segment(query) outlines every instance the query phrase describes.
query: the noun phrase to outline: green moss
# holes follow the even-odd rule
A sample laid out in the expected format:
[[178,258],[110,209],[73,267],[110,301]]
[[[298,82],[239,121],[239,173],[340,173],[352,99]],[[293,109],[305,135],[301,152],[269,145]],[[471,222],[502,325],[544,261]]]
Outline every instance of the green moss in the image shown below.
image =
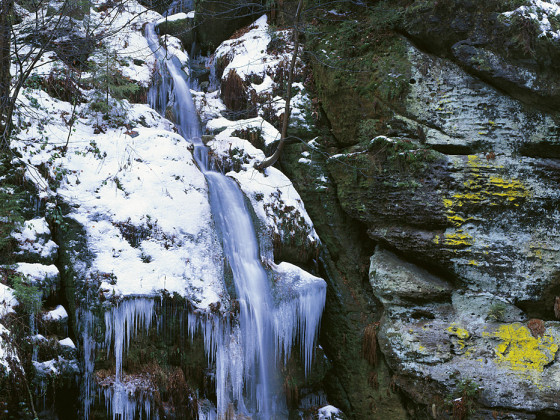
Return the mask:
[[14,295],[18,302],[19,302],[20,308],[23,312],[32,315],[37,314],[42,305],[42,294],[38,287],[30,282],[24,277],[15,275],[11,280],[11,286],[14,290]]
[[408,59],[408,43],[395,30],[401,19],[404,9],[398,2],[381,1],[370,7],[362,9],[359,13],[351,13],[341,22],[323,21],[317,28],[313,28],[313,37],[309,37],[307,48],[312,50],[314,73],[317,90],[324,110],[332,125],[333,133],[339,142],[345,144],[356,144],[358,133],[357,127],[360,120],[377,119],[380,127],[396,111],[404,111],[405,105],[404,100],[408,93],[411,76],[411,65]]
[[368,147],[370,153],[384,160],[384,169],[390,171],[406,172],[412,174],[418,173],[423,170],[431,163],[443,158],[442,154],[423,145],[418,144],[406,139],[395,139],[395,140],[380,136],[372,140]]
[[507,307],[505,303],[501,302],[497,302],[493,304],[492,304],[488,311],[488,319],[498,322],[502,322],[504,319],[506,312]]

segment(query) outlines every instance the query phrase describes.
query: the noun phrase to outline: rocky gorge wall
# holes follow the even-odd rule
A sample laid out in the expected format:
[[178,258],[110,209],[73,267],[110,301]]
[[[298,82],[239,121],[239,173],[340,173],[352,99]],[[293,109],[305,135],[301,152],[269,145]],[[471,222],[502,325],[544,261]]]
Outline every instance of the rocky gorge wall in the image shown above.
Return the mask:
[[[291,190],[281,193],[251,184],[268,182],[264,173],[252,173],[252,163],[274,149],[283,111],[283,89],[293,48],[290,24],[297,1],[277,1],[267,20],[233,21],[221,27],[215,2],[194,1],[195,14],[160,24],[163,32],[181,39],[185,50],[197,38],[214,57],[204,64],[190,63],[194,72],[203,72],[207,84],[193,95],[216,161],[230,169],[251,203],[263,238],[272,238],[274,260],[291,262],[326,280],[328,288],[315,364],[307,378],[296,356],[284,366],[285,390],[292,408],[323,394],[349,418],[457,418],[544,419],[559,416],[557,355],[560,342],[560,257],[558,74],[560,6],[554,1],[375,1],[332,4],[305,1],[303,42],[296,67],[295,94],[288,143],[277,166],[291,180],[313,223],[308,222],[302,204],[294,204]],[[56,341],[55,351],[41,351],[38,361],[69,360],[57,390],[77,391],[71,384],[86,349],[65,346],[64,335],[82,342],[78,306],[86,301],[99,319],[92,338],[103,343],[103,313],[127,286],[125,270],[117,264],[125,258],[141,267],[154,267],[155,248],[188,250],[190,263],[202,243],[221,257],[214,238],[196,230],[178,243],[174,224],[157,225],[164,215],[153,208],[133,221],[81,202],[86,211],[78,219],[69,203],[53,207],[47,222],[36,220],[35,227],[47,225],[37,240],[39,257],[20,256],[18,262],[57,264],[51,279],[57,290],[45,303],[45,314],[63,304],[69,312],[55,327],[40,327],[40,332]],[[196,418],[197,394],[214,401],[213,367],[207,365],[202,338],[178,341],[186,326],[172,321],[187,305],[184,297],[166,293],[154,313],[163,320],[165,335],[153,325],[134,340],[122,364],[132,380],[144,381],[160,395],[155,404],[162,414]],[[187,149],[170,134],[154,134],[151,130],[172,125],[137,105],[131,108],[128,129],[111,127],[106,136],[97,132],[91,151],[97,166],[115,154],[114,136],[140,134],[135,145],[149,151],[153,143],[173,145],[173,153],[162,158],[160,167],[170,167],[172,162],[188,163],[169,173],[169,185],[186,188],[190,198],[206,192]],[[63,164],[78,174],[64,187],[73,193],[118,194],[118,200],[134,200],[133,171],[114,176],[115,166],[100,174],[78,172],[83,162],[79,154]],[[235,313],[235,302],[219,297],[226,294],[191,263],[187,298],[195,305],[207,304],[209,313]],[[99,353],[94,361],[96,381],[111,385],[115,360]],[[117,248],[95,249],[90,244],[108,233],[119,240]],[[78,185],[88,174],[97,181],[89,192]],[[103,400],[91,408],[95,416],[106,415]],[[65,230],[56,230],[58,213],[64,214]],[[169,279],[187,275],[168,269]],[[166,45],[182,45],[177,39],[166,38]],[[48,364],[43,366],[46,378],[52,378]],[[218,5],[229,11],[237,2]],[[25,220],[37,216],[36,211],[28,211]],[[53,239],[60,245],[58,251],[48,243]]]
[[[372,254],[369,267],[369,285],[360,284],[362,297],[373,292],[375,299],[359,308],[378,322],[377,341],[391,371],[392,383],[417,405],[413,418],[548,418],[558,411],[556,371],[559,261],[558,212],[558,116],[555,108],[557,76],[553,70],[558,47],[556,17],[560,11],[556,2],[523,2],[419,1],[411,2],[374,2],[366,19],[347,10],[348,21],[332,23],[334,17],[326,14],[315,23],[323,37],[311,39],[313,73],[322,115],[330,133],[316,138],[321,147],[310,150],[312,167],[322,167],[344,216],[333,223],[347,221],[368,237],[354,237],[352,245]],[[310,214],[326,214],[324,202],[319,205],[304,193]],[[323,240],[334,249],[317,217],[313,219]],[[366,418],[353,397],[352,413],[358,418]],[[288,154],[281,165],[292,166],[295,158]],[[296,144],[290,150],[305,149]]]

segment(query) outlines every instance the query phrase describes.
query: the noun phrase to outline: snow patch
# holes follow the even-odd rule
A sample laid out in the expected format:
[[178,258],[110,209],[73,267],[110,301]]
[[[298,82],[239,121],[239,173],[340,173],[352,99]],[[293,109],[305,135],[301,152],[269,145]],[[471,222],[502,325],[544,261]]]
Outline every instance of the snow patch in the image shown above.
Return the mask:
[[328,405],[323,407],[318,410],[318,420],[329,420],[342,419],[342,411],[337,408],[331,405]]
[[45,218],[37,218],[27,221],[25,221],[22,228],[13,232],[11,236],[17,241],[19,250],[16,254],[21,255],[27,253],[38,256],[38,257],[52,262],[55,258],[59,246],[50,239],[51,232]]
[[43,319],[46,321],[52,321],[59,322],[68,319],[68,314],[64,307],[62,305],[58,305],[54,310],[48,312],[43,315]]
[[0,319],[8,314],[16,312],[14,308],[18,305],[18,302],[14,295],[14,290],[0,282]]
[[517,9],[507,12],[501,14],[504,16],[509,17],[516,15],[529,19],[537,23],[540,31],[539,37],[549,38],[556,40],[560,39],[560,30],[554,30],[548,17],[557,17],[560,13],[560,2],[556,0],[547,2],[540,0],[530,0],[530,4],[518,7]]
[[69,347],[75,349],[76,347],[73,341],[68,337],[62,340],[59,340],[59,344],[62,346]]

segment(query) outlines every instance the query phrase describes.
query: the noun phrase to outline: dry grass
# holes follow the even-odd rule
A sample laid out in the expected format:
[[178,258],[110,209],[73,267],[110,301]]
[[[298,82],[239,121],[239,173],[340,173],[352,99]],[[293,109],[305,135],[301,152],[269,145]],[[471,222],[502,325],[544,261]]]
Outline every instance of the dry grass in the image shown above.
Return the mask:
[[362,346],[362,350],[363,356],[372,366],[376,366],[378,361],[377,350],[377,331],[379,326],[379,322],[375,322],[370,324],[365,328]]
[[227,108],[235,112],[243,111],[247,108],[246,89],[243,81],[233,68],[228,74],[226,80],[222,82],[222,92],[224,103]]
[[527,323],[527,327],[531,332],[531,333],[535,338],[542,337],[544,334],[546,329],[544,323],[544,321],[539,319],[530,319]]

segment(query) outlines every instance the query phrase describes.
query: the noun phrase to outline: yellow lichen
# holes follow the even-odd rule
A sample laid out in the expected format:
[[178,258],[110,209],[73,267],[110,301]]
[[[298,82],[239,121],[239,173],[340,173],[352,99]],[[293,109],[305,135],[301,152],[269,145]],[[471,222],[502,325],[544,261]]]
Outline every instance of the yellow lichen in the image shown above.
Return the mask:
[[446,330],[452,335],[456,336],[458,340],[457,341],[460,350],[464,349],[466,345],[466,340],[470,338],[470,333],[465,329],[460,327],[456,324],[451,324]]
[[514,179],[507,179],[494,175],[487,174],[493,172],[500,167],[486,159],[482,159],[476,155],[469,155],[467,159],[468,175],[463,183],[464,189],[450,196],[442,198],[448,223],[455,228],[455,232],[448,232],[441,242],[438,236],[434,243],[455,247],[468,247],[474,245],[474,238],[470,235],[463,232],[463,226],[474,217],[467,217],[465,207],[469,205],[480,206],[517,206],[530,196],[529,190],[521,181]]
[[447,217],[450,222],[457,227],[460,227],[465,221],[465,219],[460,216],[455,215],[451,216],[448,215]]
[[515,324],[502,325],[493,335],[501,341],[495,349],[496,357],[497,355],[496,363],[520,373],[525,373],[533,371],[542,372],[545,366],[554,360],[555,355],[558,350],[558,346],[551,335],[545,334],[544,336],[535,338],[527,327],[521,324],[517,323]]
[[458,231],[454,233],[446,233],[445,235],[444,244],[450,246],[472,246],[474,242],[474,238],[470,235],[461,231]]
[[461,339],[467,339],[470,337],[470,333],[465,329],[460,327],[456,324],[451,324],[447,329],[447,331],[451,334],[456,336]]
[[468,263],[468,265],[477,266],[479,265],[477,261],[473,260],[470,260]]
[[471,167],[476,167],[480,166],[480,161],[478,156],[476,155],[468,155],[467,157],[468,161],[468,165]]

